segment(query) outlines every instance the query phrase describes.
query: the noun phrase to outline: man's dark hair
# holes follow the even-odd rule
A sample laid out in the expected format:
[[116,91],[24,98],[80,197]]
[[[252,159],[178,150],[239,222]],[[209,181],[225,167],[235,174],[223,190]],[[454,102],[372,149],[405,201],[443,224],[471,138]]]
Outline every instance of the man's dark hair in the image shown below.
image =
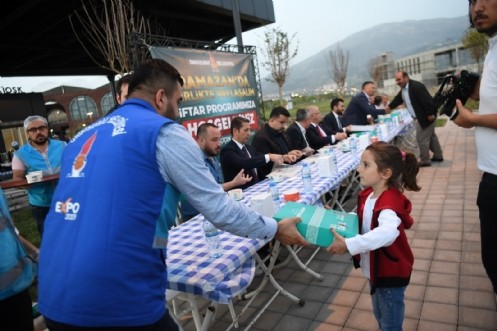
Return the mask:
[[230,132],[232,136],[235,129],[239,130],[243,127],[243,123],[249,123],[251,122],[247,119],[243,117],[236,117],[231,120],[231,123]]
[[374,84],[374,82],[370,81],[365,81],[362,85],[361,89],[364,90],[365,86],[369,84]]
[[121,96],[122,90],[122,85],[125,84],[129,84],[131,80],[131,74],[126,74],[119,79],[116,84],[116,90],[119,96]]
[[201,136],[205,136],[206,133],[209,127],[215,128],[219,128],[216,125],[208,122],[204,123],[203,123],[198,127],[197,132],[197,138]]
[[377,106],[381,105],[382,101],[382,96],[380,95],[376,95],[374,98],[374,105]]
[[165,89],[167,97],[171,97],[173,92],[175,89],[175,85],[178,81],[182,87],[183,85],[183,80],[177,69],[164,60],[158,59],[151,59],[143,63],[133,72],[128,89],[128,95],[129,95],[138,90],[143,90],[149,93],[155,93],[156,90],[161,89]]
[[305,120],[309,118],[309,110],[305,109],[298,109],[296,113],[296,121],[300,122]]
[[333,98],[330,103],[330,107],[332,111],[335,106],[337,106],[341,101],[343,104],[344,100],[340,98]]
[[287,109],[281,106],[280,106],[273,108],[270,114],[270,118],[277,118],[281,115],[285,116],[286,117],[290,117],[290,114]]

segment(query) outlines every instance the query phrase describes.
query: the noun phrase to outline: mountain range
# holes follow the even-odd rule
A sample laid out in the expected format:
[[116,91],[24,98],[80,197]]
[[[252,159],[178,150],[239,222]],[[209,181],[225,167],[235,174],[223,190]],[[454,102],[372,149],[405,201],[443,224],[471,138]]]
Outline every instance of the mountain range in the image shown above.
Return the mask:
[[[284,95],[295,92],[305,93],[332,84],[329,54],[330,50],[335,50],[338,44],[341,49],[349,51],[349,62],[347,78],[347,86],[359,87],[365,81],[371,79],[368,68],[368,63],[372,58],[387,52],[392,52],[394,60],[402,57],[459,42],[465,33],[469,25],[467,16],[424,20],[411,20],[407,21],[381,24],[353,34],[339,42],[331,44],[312,56],[296,64],[291,64],[289,75],[283,87]],[[268,76],[261,79],[263,94],[267,97],[277,95],[277,83],[267,81]],[[334,32],[330,31],[330,36]]]

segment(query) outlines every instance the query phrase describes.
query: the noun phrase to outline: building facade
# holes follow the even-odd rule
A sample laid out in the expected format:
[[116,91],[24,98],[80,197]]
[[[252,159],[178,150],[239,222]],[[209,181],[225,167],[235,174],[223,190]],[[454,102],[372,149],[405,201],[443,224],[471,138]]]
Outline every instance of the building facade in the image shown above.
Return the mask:
[[389,60],[378,61],[382,67],[382,92],[391,95],[398,93],[398,87],[395,82],[394,76],[396,71],[403,70],[409,74],[410,78],[423,82],[427,86],[430,91],[434,91],[447,74],[453,74],[462,70],[478,72],[478,66],[475,60],[471,56],[467,49],[464,48],[461,42],[414,54],[391,61],[388,57],[384,57]]
[[95,89],[87,89],[65,86],[60,86],[42,93],[45,101],[46,112],[52,135],[56,135],[61,139],[68,140],[81,129],[106,115],[115,105],[115,100],[109,84],[107,84]]

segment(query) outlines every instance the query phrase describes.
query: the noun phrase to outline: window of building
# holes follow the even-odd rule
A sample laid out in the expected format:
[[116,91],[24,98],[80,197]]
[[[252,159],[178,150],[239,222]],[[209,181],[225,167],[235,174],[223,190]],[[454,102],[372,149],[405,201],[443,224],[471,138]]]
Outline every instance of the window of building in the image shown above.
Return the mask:
[[97,107],[95,101],[91,98],[87,96],[78,96],[71,101],[69,106],[70,110],[71,118],[74,120],[83,120],[87,118],[97,114]]
[[112,92],[109,92],[102,97],[101,104],[101,108],[103,115],[105,115],[114,107],[115,103],[114,98]]

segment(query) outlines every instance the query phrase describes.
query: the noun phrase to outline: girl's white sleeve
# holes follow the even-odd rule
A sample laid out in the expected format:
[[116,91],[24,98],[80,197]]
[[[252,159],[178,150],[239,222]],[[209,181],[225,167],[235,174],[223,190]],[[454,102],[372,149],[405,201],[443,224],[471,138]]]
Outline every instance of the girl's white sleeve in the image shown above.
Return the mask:
[[358,235],[354,237],[345,239],[346,246],[351,255],[355,255],[361,253],[365,253],[379,248],[388,246],[392,244],[398,236],[400,232],[399,233],[398,227],[401,223],[400,219],[394,211],[390,209],[385,209],[380,212],[378,220],[379,226],[373,230],[361,235]]

